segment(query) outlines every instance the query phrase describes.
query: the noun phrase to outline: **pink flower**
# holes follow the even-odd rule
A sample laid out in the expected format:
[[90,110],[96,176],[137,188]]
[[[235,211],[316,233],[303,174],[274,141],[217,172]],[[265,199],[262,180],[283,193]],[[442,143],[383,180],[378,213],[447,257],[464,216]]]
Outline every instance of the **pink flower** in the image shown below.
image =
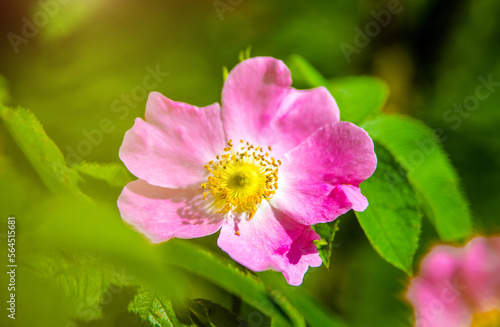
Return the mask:
[[416,326],[421,327],[479,327],[500,326],[500,237],[475,237],[465,247],[439,246],[434,247],[422,262],[419,275],[411,281],[406,296],[415,308]]
[[358,186],[375,171],[376,163],[372,140],[364,130],[350,123],[339,121],[339,111],[334,99],[324,87],[308,90],[297,90],[291,87],[290,72],[283,62],[269,57],[256,57],[238,64],[227,77],[222,93],[222,110],[218,103],[202,108],[173,101],[153,91],[148,98],[144,120],[137,118],[133,127],[125,135],[120,151],[120,157],[130,171],[139,178],[126,186],[117,201],[123,219],[156,243],[166,241],[174,237],[189,238],[205,236],[221,230],[217,245],[236,261],[255,271],[271,269],[282,272],[289,284],[300,285],[309,266],[316,267],[322,264],[313,241],[320,238],[310,226],[317,223],[329,222],[351,209],[362,211],[369,205]]

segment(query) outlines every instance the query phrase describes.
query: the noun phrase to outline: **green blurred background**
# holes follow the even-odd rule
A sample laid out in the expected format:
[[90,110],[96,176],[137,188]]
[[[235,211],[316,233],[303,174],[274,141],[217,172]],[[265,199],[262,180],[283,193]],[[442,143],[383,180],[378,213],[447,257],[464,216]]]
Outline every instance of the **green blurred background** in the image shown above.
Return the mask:
[[[390,85],[391,95],[383,111],[403,113],[420,119],[446,136],[443,144],[463,181],[464,190],[470,200],[478,232],[486,234],[499,233],[500,163],[500,90],[493,85],[489,97],[471,108],[466,99],[474,95],[481,78],[500,82],[500,2],[488,0],[465,1],[431,0],[398,2],[399,13],[390,15],[390,22],[347,59],[340,45],[356,46],[357,27],[364,31],[370,22],[376,22],[373,14],[388,9],[388,1],[306,1],[222,0],[218,1],[100,0],[34,1],[2,2],[0,13],[0,91],[0,102],[10,106],[21,106],[32,110],[68,161],[117,162],[119,148],[125,131],[132,126],[134,118],[143,116],[147,91],[157,90],[172,99],[202,106],[219,101],[222,84],[222,66],[233,67],[238,61],[239,51],[252,46],[252,56],[271,56],[287,61],[291,54],[299,54],[310,62],[327,78],[362,74],[379,76]],[[347,214],[342,220],[330,272],[323,267],[309,271],[303,287],[322,303],[354,326],[397,326],[410,326],[411,309],[402,300],[407,281],[405,275],[382,260],[370,246],[353,215]],[[48,192],[5,128],[0,125],[0,214],[43,219],[43,211],[37,203],[48,197]],[[219,289],[205,284],[202,295],[223,304],[230,303],[230,296]],[[58,295],[51,289],[43,290],[34,286],[33,298],[58,305]],[[425,224],[420,256],[434,243],[434,233]],[[217,252],[215,236],[197,241]],[[143,79],[152,71],[161,70],[156,81],[145,85]],[[111,204],[121,190],[114,189],[101,195]],[[26,21],[39,24],[34,31],[26,27]],[[297,79],[295,87],[306,86]],[[92,134],[100,140],[91,144]]]

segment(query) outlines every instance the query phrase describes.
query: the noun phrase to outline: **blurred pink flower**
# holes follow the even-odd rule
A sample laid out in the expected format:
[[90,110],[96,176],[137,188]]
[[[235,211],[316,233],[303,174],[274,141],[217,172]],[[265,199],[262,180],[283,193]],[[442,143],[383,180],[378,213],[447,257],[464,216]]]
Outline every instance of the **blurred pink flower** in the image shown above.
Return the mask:
[[416,326],[421,327],[500,327],[500,237],[475,237],[465,246],[460,248],[442,245],[434,247],[422,261],[419,275],[411,281],[406,297],[412,304],[415,310]]
[[154,92],[150,94],[146,107],[145,120],[137,118],[133,127],[125,135],[119,154],[128,169],[139,178],[126,186],[117,201],[123,219],[156,243],[166,241],[174,237],[183,238],[201,237],[221,230],[217,245],[236,261],[254,271],[271,269],[282,272],[289,284],[300,285],[309,266],[316,267],[321,265],[321,260],[313,241],[321,238],[310,226],[317,223],[329,222],[351,209],[363,212],[369,203],[360,191],[359,184],[371,175],[377,166],[372,140],[364,130],[350,123],[339,121],[339,111],[334,99],[324,87],[307,90],[292,89],[290,72],[283,62],[269,57],[256,57],[240,63],[229,74],[222,90],[222,110],[218,103],[202,108],[174,101]]

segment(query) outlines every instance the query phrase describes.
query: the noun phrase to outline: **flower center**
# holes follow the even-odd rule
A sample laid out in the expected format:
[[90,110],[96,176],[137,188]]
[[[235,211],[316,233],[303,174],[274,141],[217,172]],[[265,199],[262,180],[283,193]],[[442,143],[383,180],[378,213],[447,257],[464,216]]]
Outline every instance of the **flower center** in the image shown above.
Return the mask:
[[474,314],[472,322],[471,327],[496,327],[500,326],[500,311],[496,310],[486,312]]
[[269,152],[265,152],[261,146],[256,147],[248,142],[241,141],[240,150],[236,150],[230,139],[221,156],[217,155],[215,160],[210,161],[205,167],[211,174],[208,178],[207,183],[203,183],[201,187],[208,190],[202,194],[205,201],[210,194],[213,198],[213,205],[217,212],[226,213],[232,210],[239,212],[248,212],[250,220],[254,215],[258,206],[264,199],[269,200],[275,192],[278,187],[278,168],[281,162],[270,157],[271,147],[268,147]]

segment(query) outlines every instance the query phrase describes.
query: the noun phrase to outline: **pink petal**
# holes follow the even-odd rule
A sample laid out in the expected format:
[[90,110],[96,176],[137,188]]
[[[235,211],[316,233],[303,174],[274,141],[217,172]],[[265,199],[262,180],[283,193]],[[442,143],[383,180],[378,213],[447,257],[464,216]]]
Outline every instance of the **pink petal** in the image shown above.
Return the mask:
[[429,254],[422,261],[420,269],[420,275],[425,277],[428,280],[433,283],[439,284],[445,280],[454,279],[460,268],[463,257],[463,249],[450,246],[439,245],[434,247],[433,247]]
[[463,252],[461,248],[456,248],[449,246],[435,246],[422,262],[418,277],[413,279],[408,290],[407,297],[415,309],[416,317],[416,326],[444,327],[455,326],[468,326],[471,320],[471,312],[467,305],[466,301],[468,289],[468,285],[464,284],[457,276],[460,268],[463,256]]
[[496,248],[493,242],[484,237],[476,237],[470,241],[464,249],[465,253],[460,274],[468,288],[468,293],[476,310],[482,311],[486,311],[490,310],[500,303],[500,294],[498,293],[500,284],[500,249]]
[[[222,226],[218,242],[219,247],[227,253],[236,261],[254,271],[263,271],[269,269],[282,272],[288,283],[292,285],[300,285],[309,266],[314,267],[320,266],[322,262],[313,241],[320,238],[311,227],[299,224],[279,211],[272,209],[267,201],[263,201],[255,216],[250,220],[246,219],[247,215],[230,216]],[[240,235],[235,234],[238,230]]]
[[222,93],[222,116],[227,137],[232,139],[249,141],[256,146],[273,146],[273,156],[278,157],[296,146],[317,129],[331,122],[339,121],[339,112],[336,102],[328,91],[323,87],[310,90],[297,90],[291,87],[291,79],[290,72],[283,62],[269,57],[257,57],[246,60],[235,67],[228,75]]
[[368,206],[368,201],[365,196],[362,195],[359,187],[357,186],[345,184],[336,185],[332,192],[329,194],[329,198],[335,197],[337,203],[346,203],[346,207],[351,208],[356,211],[361,212],[365,210]]
[[217,103],[203,108],[199,108],[183,103],[171,101],[158,93],[152,92],[148,99],[146,107],[146,121],[137,118],[133,127],[125,135],[119,154],[121,159],[133,174],[153,185],[174,188],[188,188],[197,187],[208,178],[208,173],[203,166],[215,158],[217,154],[222,152],[225,145],[225,138],[220,115],[220,108]]
[[328,222],[351,209],[359,211],[365,210],[368,204],[366,199],[361,193],[358,185],[374,173],[377,160],[374,152],[372,140],[364,130],[348,122],[336,122],[328,125],[314,133],[302,143],[283,157],[283,163],[278,170],[279,182],[276,194],[271,201],[272,205],[303,224],[312,225],[317,223]]
[[416,278],[410,284],[406,297],[412,304],[415,310],[415,326],[438,327],[465,326],[470,326],[471,320],[471,313],[458,293],[444,285],[438,286],[424,279]]
[[212,213],[210,202],[202,200],[202,189],[170,189],[151,185],[142,180],[136,180],[126,185],[118,199],[118,207],[124,220],[146,236],[154,243],[166,241],[174,237],[183,238],[191,238],[200,237],[215,233],[221,226],[224,215]]

